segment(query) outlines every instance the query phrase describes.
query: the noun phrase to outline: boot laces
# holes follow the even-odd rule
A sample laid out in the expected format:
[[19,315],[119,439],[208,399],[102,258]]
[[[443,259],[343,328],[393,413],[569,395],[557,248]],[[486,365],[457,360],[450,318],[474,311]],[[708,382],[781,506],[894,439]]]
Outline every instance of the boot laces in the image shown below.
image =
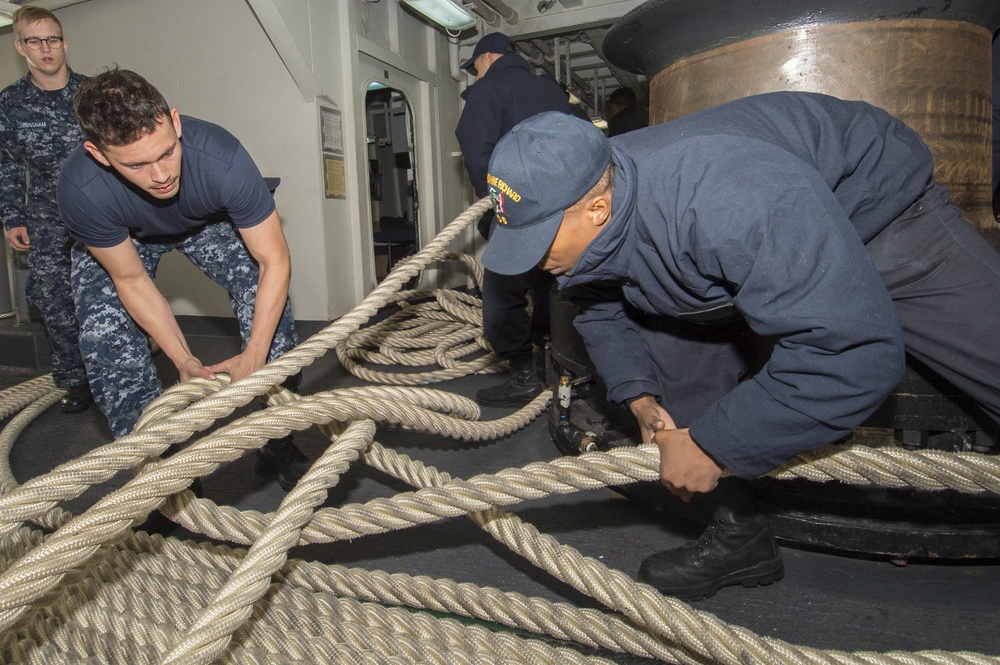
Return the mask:
[[695,544],[699,557],[703,555],[711,548],[718,543],[718,539],[719,533],[722,529],[722,524],[719,522],[712,522],[697,540]]

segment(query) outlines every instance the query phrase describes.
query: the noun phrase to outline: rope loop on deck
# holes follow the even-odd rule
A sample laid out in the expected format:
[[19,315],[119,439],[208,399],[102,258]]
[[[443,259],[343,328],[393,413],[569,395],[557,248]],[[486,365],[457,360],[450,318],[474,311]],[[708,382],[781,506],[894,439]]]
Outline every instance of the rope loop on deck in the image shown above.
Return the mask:
[[[483,337],[481,304],[475,296],[455,290],[401,290],[432,262],[461,262],[477,287],[483,275],[475,259],[447,250],[452,241],[490,207],[488,198],[474,204],[417,253],[404,259],[357,308],[241,382],[195,380],[169,388],[146,410],[133,433],[19,485],[11,473],[8,455],[25,426],[63,395],[46,376],[0,392],[0,418],[8,420],[0,440],[0,663],[607,663],[594,649],[687,664],[999,664],[999,656],[961,652],[841,652],[816,650],[757,635],[660,593],[548,536],[505,509],[527,500],[658,478],[658,452],[653,444],[551,460],[460,479],[393,451],[375,440],[380,426],[430,432],[474,445],[511,435],[545,412],[552,397],[544,393],[521,410],[496,420],[483,421],[473,400],[429,386],[470,374],[504,371]],[[463,515],[517,554],[604,606],[600,611],[450,580],[366,570],[287,558],[293,546],[350,540]],[[772,473],[774,478],[1000,494],[1000,464],[994,456],[854,445],[831,446],[799,457]],[[321,432],[330,444],[273,513],[242,510],[197,497],[188,489],[193,481],[277,438],[312,427]],[[414,488],[394,496],[338,507],[324,506],[330,491],[354,464],[365,464]],[[347,370],[373,385],[298,396],[278,386],[331,349]],[[154,536],[133,529],[155,508],[206,540],[197,542]],[[58,505],[127,470],[135,475],[76,517]],[[267,401],[267,408],[218,424],[254,399]],[[419,371],[386,372],[373,365],[394,365]],[[162,459],[169,446],[185,447]],[[372,323],[388,307],[396,311]]]

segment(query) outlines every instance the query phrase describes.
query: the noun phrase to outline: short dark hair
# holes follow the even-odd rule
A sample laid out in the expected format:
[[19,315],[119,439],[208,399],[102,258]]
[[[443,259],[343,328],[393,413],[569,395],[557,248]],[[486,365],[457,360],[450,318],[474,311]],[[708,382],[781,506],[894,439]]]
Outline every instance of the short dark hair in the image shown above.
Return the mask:
[[115,68],[81,82],[74,98],[74,109],[76,118],[85,137],[99,148],[127,145],[155,131],[161,122],[170,115],[170,109],[163,95],[144,78],[132,71]]
[[619,87],[613,91],[609,97],[609,103],[617,103],[626,106],[630,106],[636,103],[637,99],[636,93],[630,87]]
[[610,160],[597,182],[592,186],[588,192],[570,207],[580,206],[594,197],[603,194],[612,194],[615,186],[615,169],[614,160]]
[[587,196],[591,197],[599,194],[612,193],[615,186],[615,165],[613,160],[610,160],[598,181],[591,189]]

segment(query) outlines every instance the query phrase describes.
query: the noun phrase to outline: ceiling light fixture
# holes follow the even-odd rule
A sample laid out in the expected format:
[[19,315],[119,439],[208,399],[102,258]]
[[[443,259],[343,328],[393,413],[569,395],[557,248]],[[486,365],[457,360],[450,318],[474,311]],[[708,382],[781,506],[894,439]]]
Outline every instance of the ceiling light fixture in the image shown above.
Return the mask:
[[458,5],[449,0],[400,0],[401,4],[408,6],[429,20],[451,31],[461,31],[475,26],[476,20],[474,16]]

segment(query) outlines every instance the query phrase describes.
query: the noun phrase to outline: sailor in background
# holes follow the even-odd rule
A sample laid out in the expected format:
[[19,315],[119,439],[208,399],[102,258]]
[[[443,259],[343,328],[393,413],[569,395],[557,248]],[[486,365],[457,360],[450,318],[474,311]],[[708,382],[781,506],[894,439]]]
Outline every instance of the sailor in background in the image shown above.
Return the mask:
[[26,59],[28,74],[0,92],[0,214],[8,240],[15,251],[28,252],[29,271],[25,291],[27,301],[41,312],[52,351],[52,374],[55,385],[68,390],[61,402],[62,412],[70,413],[86,410],[92,401],[84,363],[79,347],[79,331],[70,284],[70,250],[73,242],[60,218],[56,198],[56,185],[61,164],[83,138],[73,113],[73,96],[85,77],[71,70],[66,61],[68,46],[59,20],[48,10],[31,5],[17,9],[12,18],[16,51]]
[[[462,93],[465,105],[456,130],[467,171],[477,196],[484,197],[488,194],[487,168],[494,148],[501,137],[522,120],[544,111],[574,112],[567,95],[553,77],[532,74],[529,62],[514,52],[512,41],[501,33],[490,33],[479,40],[472,55],[461,67],[477,77],[476,82]],[[511,364],[510,376],[502,383],[479,390],[475,398],[481,405],[497,407],[521,407],[536,397],[544,389],[539,363],[549,329],[549,295],[554,281],[548,274],[533,267],[520,274],[501,274],[488,269],[484,271],[482,290],[484,333],[496,355]],[[490,212],[481,219],[479,230],[488,239],[493,216]],[[527,296],[531,293],[531,310],[529,315]]]

